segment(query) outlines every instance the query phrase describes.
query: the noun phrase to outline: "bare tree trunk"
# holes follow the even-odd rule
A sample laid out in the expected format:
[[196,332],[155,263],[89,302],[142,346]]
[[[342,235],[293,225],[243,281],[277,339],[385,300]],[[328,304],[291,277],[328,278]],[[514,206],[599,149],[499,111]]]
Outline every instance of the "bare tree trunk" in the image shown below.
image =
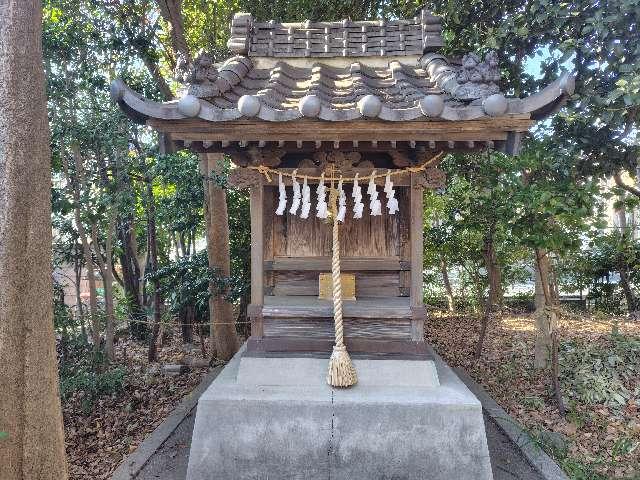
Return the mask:
[[625,262],[621,259],[622,255],[619,255],[619,259],[617,263],[617,267],[619,272],[620,278],[620,282],[625,298],[627,305],[628,312],[631,313],[635,312],[637,309],[637,301],[630,284],[629,274],[628,267]]
[[481,329],[475,352],[475,358],[480,359],[487,330],[491,315],[501,298],[501,284],[500,271],[496,256],[494,243],[495,229],[495,221],[489,227],[484,239],[483,256],[488,275],[488,281],[489,285],[487,298],[481,323]]
[[[146,338],[147,332],[146,324],[138,322],[143,318],[143,312],[140,291],[140,268],[137,257],[137,243],[134,220],[132,212],[117,215],[116,224],[117,237],[121,245],[118,256],[122,272],[122,284],[127,299],[129,316],[129,329],[132,337],[137,340],[142,340]],[[133,196],[131,180],[127,170],[122,164],[122,156],[116,153],[114,160],[116,191]]]
[[[629,276],[629,265],[625,258],[624,251],[627,241],[631,236],[629,233],[629,227],[627,221],[627,216],[626,209],[623,204],[617,212],[619,222],[620,237],[620,241],[622,245],[622,251],[617,254],[616,265],[620,278],[620,284],[624,294],[627,305],[628,312],[633,313],[637,307],[637,301],[631,286]],[[625,199],[623,195],[621,199]]]
[[494,240],[495,233],[494,226],[491,226],[484,240],[483,255],[485,266],[488,275],[490,302],[493,308],[502,304],[502,286],[501,282],[502,272],[497,257]]
[[478,360],[482,357],[482,351],[492,311],[492,306],[489,295],[486,302],[481,321],[481,328],[478,341],[476,345],[475,355],[475,359]]
[[113,265],[112,261],[113,251],[113,241],[115,234],[116,215],[114,210],[110,215],[106,237],[105,253],[106,259],[104,282],[106,315],[105,338],[105,349],[107,357],[111,363],[116,360],[115,355],[114,343],[115,325],[115,315],[113,285]]
[[[219,154],[202,154],[200,163],[201,171],[204,177],[205,205],[205,213],[207,230],[207,250],[210,268],[220,276],[228,278],[230,274],[229,230],[226,196],[224,189],[207,179],[211,172],[219,173],[223,156]],[[227,291],[219,291],[212,281],[210,285],[211,293],[209,301],[210,318],[212,329],[212,338],[215,342],[216,355],[223,360],[229,360],[239,348],[239,344],[234,323],[232,306],[226,298]]]
[[185,305],[180,309],[178,317],[178,321],[180,322],[181,330],[182,342],[185,344],[189,344],[193,343],[193,326],[195,315],[194,309],[193,305]]
[[536,324],[536,333],[534,351],[534,368],[541,369],[547,368],[551,360],[552,340],[547,314],[545,308],[547,303],[545,299],[543,284],[543,277],[548,284],[550,266],[548,257],[545,251],[541,250],[536,251],[536,258],[540,258],[535,265],[535,309],[534,316]]
[[[557,316],[554,299],[548,273],[550,266],[548,258],[548,252],[545,252],[540,249],[535,249],[536,262],[537,266],[541,273],[540,277],[540,281],[545,300],[545,312],[544,319],[546,324],[545,326],[551,337],[551,378],[554,390],[554,394],[560,415],[564,417],[566,413],[561,388],[559,377],[559,343],[557,331]],[[546,258],[547,266],[543,265]]]
[[446,262],[443,257],[440,261],[440,266],[443,282],[445,289],[445,293],[447,300],[448,307],[448,311],[452,313],[455,312],[455,301],[452,288],[449,276]]
[[171,30],[172,45],[176,55],[182,56],[187,60],[191,59],[184,31],[184,24],[181,11],[182,5],[182,0],[157,0],[157,3],[160,9],[161,14],[166,21],[170,24]]
[[94,351],[98,351],[100,346],[100,333],[97,302],[97,293],[94,264],[88,239],[81,217],[80,204],[81,200],[80,196],[81,188],[85,187],[84,174],[81,155],[78,146],[74,145],[72,148],[76,172],[76,181],[73,181],[68,168],[68,162],[63,152],[62,156],[68,187],[72,194],[74,201],[74,217],[79,237],[81,241],[87,274],[89,289],[89,302],[91,331],[91,335]]
[[95,223],[92,224],[92,238],[94,250],[103,281],[105,304],[105,351],[106,357],[109,362],[115,361],[114,340],[114,325],[115,319],[113,289],[113,271],[111,258],[113,249],[113,238],[115,231],[116,211],[113,207],[108,216],[108,223],[105,241],[105,252],[104,257],[100,249],[100,245],[98,241],[97,228]]
[[[156,220],[155,203],[152,184],[152,179],[145,174],[147,205],[148,238],[150,267],[153,273],[157,275],[158,269],[158,251],[156,225]],[[153,297],[154,313],[154,317],[150,342],[148,352],[148,362],[155,362],[157,359],[157,350],[158,338],[160,331],[162,302],[159,279],[157,277],[153,279],[154,291]]]
[[148,330],[145,323],[140,323],[144,315],[142,304],[142,298],[140,286],[141,270],[137,257],[137,244],[135,230],[135,226],[131,215],[127,215],[118,222],[117,231],[120,242],[122,246],[119,256],[122,270],[122,278],[124,286],[124,290],[129,303],[130,317],[130,330],[133,337],[138,340],[142,340],[146,338]]
[[0,3],[0,125],[0,429],[7,434],[0,441],[0,478],[4,480],[67,480],[67,473],[53,324],[52,268],[51,263],[51,163],[41,39],[42,12],[39,0],[6,0]]
[[77,255],[74,258],[75,287],[76,305],[76,310],[77,318],[80,323],[82,339],[85,343],[87,340],[87,334],[85,326],[84,312],[81,294],[82,266],[80,259]]
[[[629,280],[629,267],[628,263],[622,254],[619,254],[616,264],[620,275],[620,282],[624,292],[630,314],[638,308],[638,301],[631,287]],[[622,242],[629,238],[635,238],[635,227],[631,233],[628,227],[626,216],[626,210],[623,206],[618,212],[619,225]],[[620,172],[613,175],[613,177],[617,186],[632,194],[637,198],[640,198],[640,190],[635,186],[628,185],[623,182]]]

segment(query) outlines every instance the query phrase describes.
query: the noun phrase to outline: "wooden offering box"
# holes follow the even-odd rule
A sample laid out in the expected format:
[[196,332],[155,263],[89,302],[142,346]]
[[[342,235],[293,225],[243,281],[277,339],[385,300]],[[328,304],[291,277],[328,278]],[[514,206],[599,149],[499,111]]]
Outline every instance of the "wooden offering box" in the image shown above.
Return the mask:
[[[355,292],[355,275],[342,273],[341,276],[342,300],[347,301],[356,301]],[[332,273],[319,273],[319,294],[318,298],[321,300],[333,300],[332,292],[333,288]]]

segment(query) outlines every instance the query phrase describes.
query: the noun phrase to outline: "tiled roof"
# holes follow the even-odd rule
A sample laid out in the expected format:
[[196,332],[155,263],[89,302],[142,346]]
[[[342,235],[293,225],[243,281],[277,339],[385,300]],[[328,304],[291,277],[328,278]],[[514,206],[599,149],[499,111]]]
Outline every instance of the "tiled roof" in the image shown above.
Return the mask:
[[232,35],[228,45],[236,55],[217,65],[208,55],[200,55],[182,70],[180,81],[186,86],[180,101],[158,103],[142,98],[117,79],[112,85],[112,95],[130,117],[138,121],[153,118],[171,120],[194,117],[213,122],[252,118],[275,122],[290,121],[303,117],[316,118],[327,121],[345,121],[371,117],[394,122],[428,118],[452,121],[461,121],[509,115],[527,115],[536,120],[556,110],[573,91],[573,76],[565,75],[539,93],[523,99],[507,98],[499,91],[500,75],[497,55],[491,52],[483,59],[472,53],[465,55],[460,64],[452,64],[446,57],[434,51],[442,44],[439,19],[423,10],[420,16],[409,20],[362,22],[306,22],[298,24],[254,22],[250,14],[236,14],[232,22]]
[[[252,95],[259,99],[262,104],[277,110],[298,109],[300,99],[308,95],[317,96],[324,107],[340,111],[344,111],[355,108],[358,100],[367,95],[375,95],[384,103],[393,108],[408,108],[415,107],[421,98],[428,94],[438,94],[442,92],[427,76],[424,70],[419,66],[403,64],[396,60],[383,67],[372,67],[356,62],[347,67],[332,67],[318,62],[307,68],[296,67],[282,61],[269,69],[250,68],[251,60],[245,57],[233,57],[221,67],[220,72],[233,71],[235,78],[228,82],[230,75],[225,74],[225,84],[220,86],[218,95],[212,96],[204,96],[205,100],[220,108],[235,108],[240,97],[244,95]],[[197,95],[200,89],[195,85],[188,93]]]
[[231,23],[231,35],[228,45],[232,52],[243,55],[269,57],[341,57],[398,56],[422,54],[426,50],[432,51],[443,45],[440,18],[432,15],[423,9],[418,16],[411,19],[395,20],[355,21],[345,20],[333,22],[312,22],[308,21],[300,23],[256,22],[249,13],[237,13]]
[[290,121],[304,116],[330,121],[354,120],[360,118],[378,118],[389,121],[404,121],[427,117],[448,120],[469,120],[513,114],[530,114],[534,119],[545,115],[558,106],[572,91],[572,77],[565,75],[541,92],[525,99],[507,99],[501,94],[490,72],[483,81],[480,67],[480,79],[469,81],[462,67],[450,65],[444,56],[429,53],[413,64],[395,59],[375,65],[367,64],[356,59],[344,66],[330,66],[319,60],[306,66],[297,66],[288,61],[278,61],[267,67],[255,66],[251,57],[235,56],[219,65],[214,65],[205,57],[196,58],[185,93],[181,100],[159,104],[142,98],[130,90],[120,81],[113,82],[112,95],[133,119],[148,118],[176,119],[194,117],[216,122],[255,117],[267,121]]

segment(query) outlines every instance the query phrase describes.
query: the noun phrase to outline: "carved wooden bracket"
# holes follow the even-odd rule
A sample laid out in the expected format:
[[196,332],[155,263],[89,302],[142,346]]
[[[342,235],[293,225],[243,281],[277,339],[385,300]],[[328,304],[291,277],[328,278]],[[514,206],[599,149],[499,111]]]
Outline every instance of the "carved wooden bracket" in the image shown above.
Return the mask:
[[283,150],[266,150],[258,148],[249,148],[251,149],[235,151],[235,152],[231,154],[232,161],[239,166],[244,167],[251,165],[254,166],[264,165],[271,168],[274,168],[280,165],[282,157],[287,153]]
[[445,172],[439,169],[435,168],[427,168],[426,170],[416,175],[414,186],[416,188],[424,188],[433,189],[444,188],[446,184],[446,176]]
[[238,189],[242,189],[249,188],[253,186],[260,185],[262,181],[262,175],[255,170],[250,169],[241,167],[241,168],[232,169],[230,173],[229,172],[228,182],[231,186]]
[[334,164],[337,169],[344,175],[348,175],[352,172],[354,167],[360,162],[362,155],[358,152],[324,151],[320,151],[315,153],[313,157],[314,161],[322,171],[325,171],[330,164]]
[[403,168],[412,164],[406,152],[395,150],[390,150],[386,153],[388,153],[391,158],[393,165],[399,168]]
[[[415,161],[411,163],[413,163],[416,165],[421,165],[431,160],[435,157],[441,153],[433,150],[426,150],[424,151],[415,151]],[[443,157],[441,156],[439,160],[432,164],[431,165],[435,167],[441,162]]]

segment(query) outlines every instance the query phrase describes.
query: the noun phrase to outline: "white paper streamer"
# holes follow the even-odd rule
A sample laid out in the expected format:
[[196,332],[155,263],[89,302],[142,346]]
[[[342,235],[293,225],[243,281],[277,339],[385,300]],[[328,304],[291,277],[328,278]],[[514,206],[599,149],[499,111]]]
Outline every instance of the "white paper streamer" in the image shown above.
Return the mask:
[[373,170],[373,171],[370,178],[367,190],[367,194],[371,196],[375,194],[375,198],[377,198],[377,192],[375,184],[375,180],[376,170]]
[[293,199],[289,214],[296,215],[301,203],[301,194],[300,185],[297,180],[296,176],[297,170],[294,170],[292,174]]
[[398,200],[394,197],[393,197],[388,200],[387,205],[388,210],[389,208],[389,214],[393,215],[399,211],[399,207]]
[[278,174],[279,194],[279,203],[276,211],[276,215],[282,216],[286,207],[286,191],[285,186],[282,179],[282,174],[280,173]]
[[377,199],[371,202],[371,215],[374,216],[379,216],[382,214],[381,209],[382,206],[380,200]]
[[347,208],[346,207],[346,195],[343,189],[343,181],[341,176],[338,184],[338,188],[339,196],[338,201],[339,205],[337,215],[336,217],[339,222],[344,223]]
[[310,198],[311,196],[311,192],[307,182],[307,177],[305,176],[303,181],[302,192],[302,206],[300,216],[303,220],[304,219],[308,218],[311,206],[311,202]]
[[384,191],[387,197],[387,207],[389,211],[389,214],[393,215],[399,211],[399,206],[398,201],[395,197],[395,192],[393,183],[390,176],[390,171],[388,169],[385,181]]
[[367,191],[370,197],[370,208],[372,216],[377,216],[381,215],[381,203],[378,197],[378,193],[376,189],[375,181],[375,177],[376,171],[374,170],[371,175]]
[[354,219],[362,218],[364,205],[362,202],[362,190],[358,182],[359,173],[356,173],[354,180],[352,196],[354,200]]
[[383,191],[386,193],[388,199],[394,196],[393,186],[393,182],[391,180],[390,174],[390,170],[387,170],[387,173],[385,179],[385,183]]
[[328,214],[328,208],[326,200],[326,188],[324,184],[324,173],[322,173],[316,192],[318,199],[316,208],[317,212],[316,217],[323,219],[327,218]]

